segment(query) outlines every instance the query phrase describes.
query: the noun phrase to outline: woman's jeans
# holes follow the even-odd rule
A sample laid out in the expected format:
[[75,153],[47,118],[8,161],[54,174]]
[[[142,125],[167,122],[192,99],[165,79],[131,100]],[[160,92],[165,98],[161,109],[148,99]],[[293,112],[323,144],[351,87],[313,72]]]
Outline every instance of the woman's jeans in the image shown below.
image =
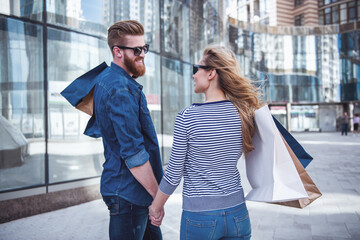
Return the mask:
[[[110,217],[109,232],[110,240],[139,240],[146,239],[161,239],[161,233],[160,228],[153,226],[149,226],[147,229],[148,218],[148,207],[141,206],[135,205],[117,196],[103,196],[104,201],[108,207],[110,213]],[[146,228],[147,230],[145,236],[144,236],[145,230]]]
[[198,212],[183,211],[181,220],[180,239],[182,240],[190,240],[223,239],[250,239],[251,235],[251,228],[249,216],[245,203],[231,208],[221,210]]

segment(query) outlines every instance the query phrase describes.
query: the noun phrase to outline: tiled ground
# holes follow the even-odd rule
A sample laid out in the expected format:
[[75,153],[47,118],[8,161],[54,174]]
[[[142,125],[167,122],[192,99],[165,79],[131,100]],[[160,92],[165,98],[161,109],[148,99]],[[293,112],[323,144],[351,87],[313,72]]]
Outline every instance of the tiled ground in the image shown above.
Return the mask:
[[[298,133],[293,134],[314,158],[313,162],[307,167],[307,171],[324,195],[304,209],[297,209],[278,205],[253,202],[247,202],[252,224],[253,240],[288,240],[292,239],[301,240],[323,240],[360,239],[360,137],[342,136],[338,133]],[[88,239],[92,240],[107,239],[108,218],[106,208],[101,200],[91,202],[52,212],[14,221],[0,225],[0,240],[43,239]],[[170,198],[165,207],[166,213],[162,227],[164,240],[172,240],[179,239],[179,233],[181,210],[181,187]],[[250,189],[246,179],[243,162],[241,160],[239,167],[242,176],[245,193]]]

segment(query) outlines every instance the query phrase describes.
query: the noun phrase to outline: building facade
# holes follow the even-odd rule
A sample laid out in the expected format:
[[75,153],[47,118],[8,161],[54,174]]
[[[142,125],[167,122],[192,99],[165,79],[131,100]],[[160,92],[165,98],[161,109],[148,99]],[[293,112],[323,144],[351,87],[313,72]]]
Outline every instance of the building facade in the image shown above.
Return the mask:
[[[142,84],[158,136],[164,165],[168,163],[171,147],[174,121],[178,111],[194,102],[203,101],[203,96],[193,94],[192,65],[199,60],[206,45],[215,43],[230,47],[237,55],[244,74],[253,79],[263,88],[266,101],[270,104],[272,113],[293,131],[315,130],[336,131],[336,118],[344,111],[359,112],[360,84],[360,50],[359,1],[346,1],[348,16],[353,16],[351,2],[355,2],[356,20],[338,25],[322,26],[311,26],[317,21],[304,19],[304,27],[282,26],[272,26],[272,0],[245,1],[199,0],[136,0],[132,1],[112,0],[10,0],[0,0],[0,60],[1,64],[0,81],[1,134],[0,149],[0,208],[7,211],[1,211],[0,222],[71,205],[99,197],[98,185],[104,159],[101,139],[93,139],[82,135],[89,117],[73,108],[59,93],[76,78],[104,61],[110,64],[112,57],[106,41],[107,29],[113,22],[124,19],[138,20],[144,25],[146,42],[150,44],[150,50],[145,59],[146,75],[137,80]],[[258,19],[253,22],[241,18],[244,7],[247,11],[257,13]],[[324,5],[318,4],[315,9],[324,13],[336,5],[324,1]]]

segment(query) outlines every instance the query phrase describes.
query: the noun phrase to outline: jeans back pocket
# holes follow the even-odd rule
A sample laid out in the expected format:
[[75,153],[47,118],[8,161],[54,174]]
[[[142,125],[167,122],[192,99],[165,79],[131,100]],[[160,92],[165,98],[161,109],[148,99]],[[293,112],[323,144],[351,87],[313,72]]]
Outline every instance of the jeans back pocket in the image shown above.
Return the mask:
[[238,238],[239,237],[241,237],[243,239],[250,239],[251,235],[251,227],[249,215],[247,209],[248,208],[243,208],[241,212],[236,216],[235,215],[234,220],[236,225]]
[[187,218],[186,221],[186,238],[187,240],[204,239],[212,239],[213,236],[215,231],[216,225],[216,220],[205,221],[193,220]]

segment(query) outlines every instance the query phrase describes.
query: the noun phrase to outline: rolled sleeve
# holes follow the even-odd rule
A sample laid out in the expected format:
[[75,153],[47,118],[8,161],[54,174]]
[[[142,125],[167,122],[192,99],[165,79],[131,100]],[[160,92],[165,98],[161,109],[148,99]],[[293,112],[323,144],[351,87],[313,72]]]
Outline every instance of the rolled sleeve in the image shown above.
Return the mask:
[[140,152],[132,156],[125,159],[125,162],[128,168],[130,169],[135,167],[140,166],[146,163],[149,159],[149,155],[144,148]]

